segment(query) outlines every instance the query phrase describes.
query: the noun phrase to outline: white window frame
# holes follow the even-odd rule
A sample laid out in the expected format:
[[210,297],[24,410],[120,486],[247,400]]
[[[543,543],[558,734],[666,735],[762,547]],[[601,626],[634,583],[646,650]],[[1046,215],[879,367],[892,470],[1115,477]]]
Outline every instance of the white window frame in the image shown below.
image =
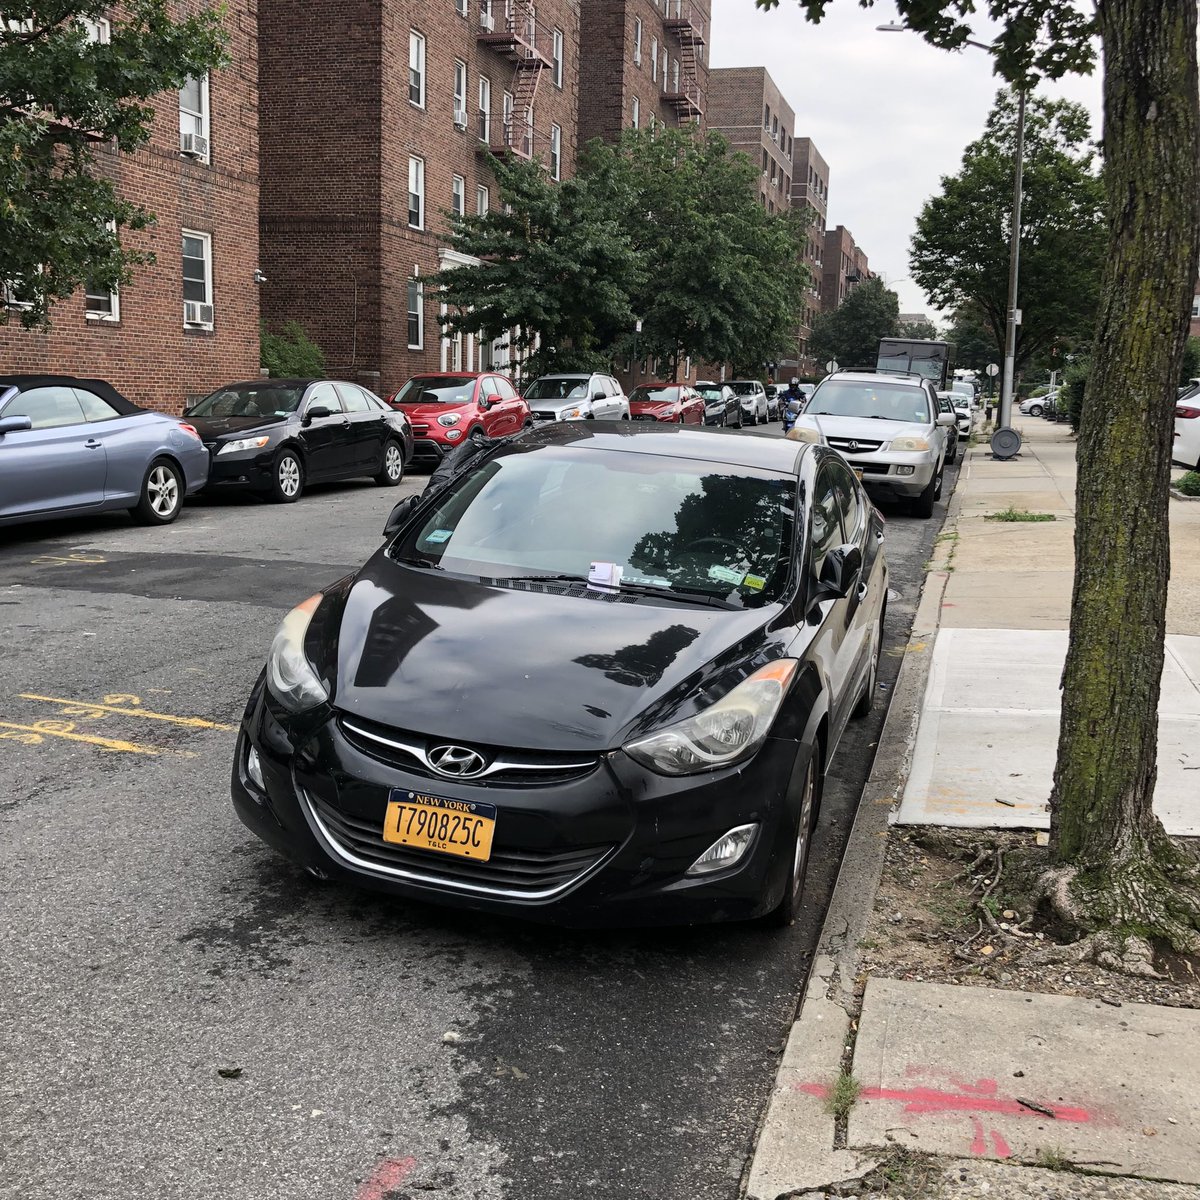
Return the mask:
[[561,178],[561,156],[562,131],[560,126],[552,123],[550,129],[550,172],[552,179],[558,182]]
[[[425,227],[425,160],[418,156],[410,155],[409,162],[408,227],[422,231]],[[417,199],[417,223],[412,222],[414,195]]]
[[[410,28],[409,45],[409,103],[422,110],[426,108],[426,39],[419,31]],[[413,99],[414,81],[414,74],[418,99]]]
[[476,209],[476,215],[481,216],[487,215],[490,209],[490,191],[487,185],[477,184]]
[[516,136],[514,121],[514,94],[506,90],[502,94],[502,140],[505,145],[514,145]]
[[[215,307],[213,292],[213,257],[212,234],[205,232],[186,229],[181,229],[181,291],[183,282],[182,267],[182,238],[192,238],[200,240],[205,248],[205,252],[203,260],[205,269],[205,299],[199,302]],[[201,328],[211,330],[214,324],[211,322],[200,325],[186,325],[190,329]]]
[[677,58],[672,61],[672,93],[677,95],[680,91],[680,64]]
[[[210,116],[211,112],[210,99],[209,76],[207,72],[199,77],[201,111],[197,112],[184,106],[181,88],[179,95],[180,135],[189,134],[201,136],[207,140],[211,149]],[[196,161],[208,163],[211,155],[197,156]]]
[[458,174],[452,174],[452,190],[451,210],[454,214],[461,217],[465,215],[465,177]]
[[486,143],[490,142],[491,96],[491,80],[486,76],[480,75],[478,82],[479,140]]
[[1192,319],[1200,319],[1200,294],[1193,296]]
[[455,0],[455,9],[458,15],[464,18],[466,18],[468,14],[469,4],[468,0]]
[[642,62],[642,42],[643,28],[641,18],[635,18],[634,25],[633,54],[633,62],[635,66],[640,66]]
[[631,100],[631,128],[635,130],[639,128],[640,118],[640,102],[638,96],[633,96]]
[[552,34],[552,80],[555,86],[560,89],[563,87],[563,73],[565,40],[563,31],[559,28],[555,27]]
[[665,93],[668,79],[668,47],[664,44],[662,48],[661,64],[662,84],[662,88]]
[[[86,280],[84,285],[85,303],[85,319],[95,322],[116,323],[120,322],[120,307],[118,290],[93,291]],[[107,298],[109,306],[109,311],[92,311],[87,308],[87,301],[94,296]],[[117,231],[116,222],[111,220],[105,223],[106,229],[115,235]]]
[[111,38],[111,23],[107,17],[81,17],[80,22],[84,29],[91,44],[109,45]]
[[[424,306],[423,285],[419,278],[411,278],[407,281],[406,298],[406,337],[408,349],[423,350],[424,319]],[[416,313],[417,339],[415,343],[411,340],[408,332],[409,326],[409,320]],[[411,308],[412,298],[412,292],[415,287],[416,298],[416,309]]]
[[465,127],[466,120],[468,85],[468,66],[463,60],[455,59],[453,67],[454,77],[452,106],[457,124],[457,115],[460,111],[464,116],[463,127]]
[[658,82],[658,41],[656,37],[651,40],[651,51],[650,58],[651,78],[652,82]]

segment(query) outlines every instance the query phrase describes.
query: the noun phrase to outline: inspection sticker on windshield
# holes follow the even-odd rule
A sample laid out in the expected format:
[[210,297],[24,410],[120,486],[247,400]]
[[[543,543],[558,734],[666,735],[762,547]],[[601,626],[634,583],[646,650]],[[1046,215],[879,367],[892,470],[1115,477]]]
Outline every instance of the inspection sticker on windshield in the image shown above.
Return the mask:
[[447,799],[401,789],[392,789],[383,822],[382,837],[385,842],[483,861],[490,859],[497,810],[494,805],[478,802]]
[[720,565],[714,565],[709,568],[708,575],[710,579],[734,586],[740,586],[746,578],[745,574]]
[[754,575],[748,574],[744,577],[743,583],[746,587],[756,591],[764,589],[766,581],[765,578]]
[[438,544],[446,542],[452,535],[453,531],[446,529],[438,529],[429,533],[424,540],[428,543]]

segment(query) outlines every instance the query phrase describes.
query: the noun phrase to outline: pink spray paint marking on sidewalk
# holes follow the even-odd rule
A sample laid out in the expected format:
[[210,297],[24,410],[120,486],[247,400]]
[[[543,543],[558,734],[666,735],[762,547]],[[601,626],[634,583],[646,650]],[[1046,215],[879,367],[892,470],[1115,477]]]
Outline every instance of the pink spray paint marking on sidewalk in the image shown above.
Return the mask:
[[355,1194],[355,1200],[384,1200],[402,1184],[417,1163],[414,1157],[384,1159],[377,1164],[370,1176],[361,1184]]

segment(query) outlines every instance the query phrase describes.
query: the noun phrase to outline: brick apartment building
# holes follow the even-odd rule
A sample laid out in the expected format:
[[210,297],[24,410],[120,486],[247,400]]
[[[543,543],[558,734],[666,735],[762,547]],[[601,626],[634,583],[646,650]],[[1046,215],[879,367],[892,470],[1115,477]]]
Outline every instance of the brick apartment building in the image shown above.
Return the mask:
[[716,68],[709,73],[707,116],[708,128],[723,135],[730,143],[732,150],[744,153],[761,169],[758,190],[760,202],[771,213],[787,211],[790,206],[794,124],[794,113],[765,68],[761,67]]
[[814,318],[821,310],[824,244],[828,209],[830,168],[810,138],[796,138],[793,146],[792,161],[791,200],[793,209],[801,211],[807,217],[807,234],[803,260],[810,274],[811,284],[802,313],[798,331],[795,358],[784,361],[781,366],[802,375],[811,375],[820,371],[820,365],[812,358],[808,347]]
[[823,262],[821,305],[823,311],[838,307],[845,299],[855,284],[869,277],[868,259],[864,252],[857,246],[851,233],[842,224],[832,229],[826,229],[822,256]]
[[259,0],[262,150],[261,215],[264,317],[271,328],[296,319],[325,352],[329,373],[358,380],[384,395],[397,389],[411,374],[425,370],[508,367],[507,349],[468,337],[442,338],[438,301],[424,281],[431,273],[460,261],[447,245],[448,211],[479,213],[498,203],[497,188],[484,151],[540,160],[553,177],[566,178],[576,161],[579,60],[579,0],[439,0],[435,3],[401,0]]
[[[132,248],[154,252],[155,264],[136,268],[131,282],[117,294],[86,289],[52,307],[49,330],[25,330],[18,321],[19,304],[11,304],[8,323],[0,328],[0,369],[16,373],[64,373],[103,376],[138,404],[178,414],[188,397],[198,397],[233,379],[257,376],[259,370],[258,219],[258,101],[256,0],[229,0],[227,21],[231,65],[155,100],[151,140],[134,154],[119,154],[105,145],[95,149],[99,172],[118,183],[122,196],[154,212],[157,222],[144,231],[122,234]],[[87,25],[94,40],[107,41],[110,23],[101,19]]]
[[597,137],[613,142],[624,129],[704,122],[709,73],[708,54],[711,21],[709,0],[585,0],[581,11],[580,38],[587,51],[580,64],[578,125],[580,146]]

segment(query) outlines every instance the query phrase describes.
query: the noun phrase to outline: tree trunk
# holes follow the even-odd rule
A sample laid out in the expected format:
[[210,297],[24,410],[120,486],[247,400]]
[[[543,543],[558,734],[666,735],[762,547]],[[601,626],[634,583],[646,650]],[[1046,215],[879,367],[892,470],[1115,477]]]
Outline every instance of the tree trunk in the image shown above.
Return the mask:
[[[1105,907],[1112,923],[1132,928],[1141,905],[1129,892],[1162,885],[1170,850],[1152,809],[1169,564],[1168,494],[1174,403],[1200,249],[1200,161],[1195,0],[1103,0],[1098,9],[1104,56],[1104,151],[1109,240],[1089,387],[1079,432],[1075,564],[1069,647],[1062,682],[1062,720],[1051,805],[1053,859],[1077,869],[1082,896],[1115,881],[1126,893]],[[1146,932],[1161,933],[1151,921]]]

